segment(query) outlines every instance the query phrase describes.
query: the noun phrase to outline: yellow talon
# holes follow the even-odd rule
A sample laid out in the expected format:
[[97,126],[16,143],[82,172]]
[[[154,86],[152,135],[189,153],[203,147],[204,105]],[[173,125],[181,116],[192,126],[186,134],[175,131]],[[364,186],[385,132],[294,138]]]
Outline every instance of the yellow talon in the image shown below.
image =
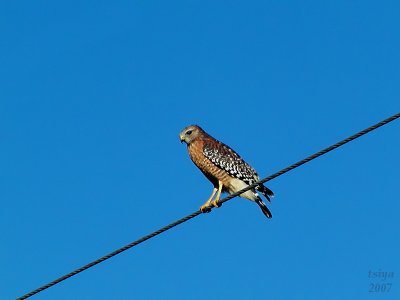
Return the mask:
[[216,208],[218,208],[222,205],[219,201],[219,199],[217,199],[213,201],[212,200],[211,205],[214,206]]
[[209,207],[209,203],[206,203],[200,207],[200,211],[203,213],[207,213],[211,212],[211,208]]
[[[221,181],[219,181],[219,184],[218,189],[214,187],[213,191],[209,199],[200,207],[200,211],[203,213],[207,213],[211,211],[212,207],[212,206],[217,208],[221,206],[222,205],[219,201],[223,186]],[[216,193],[215,199],[212,201],[213,198]]]

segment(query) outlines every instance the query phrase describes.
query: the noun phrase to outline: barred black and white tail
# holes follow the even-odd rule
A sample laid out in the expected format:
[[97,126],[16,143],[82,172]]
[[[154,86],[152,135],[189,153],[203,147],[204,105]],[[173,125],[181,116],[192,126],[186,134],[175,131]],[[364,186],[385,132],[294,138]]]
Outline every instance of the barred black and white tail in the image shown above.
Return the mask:
[[259,197],[257,200],[256,198],[256,203],[258,204],[262,211],[264,215],[268,218],[272,218],[272,215],[270,211],[264,203]]
[[256,190],[263,194],[270,203],[271,199],[269,198],[274,196],[274,193],[269,189],[263,185],[262,184],[256,188]]
[[[255,189],[265,196],[265,197],[270,203],[270,197],[274,197],[274,193],[269,189],[263,185],[262,184]],[[262,200],[259,196],[257,196],[256,203],[258,204],[262,211],[264,215],[268,218],[272,218],[272,215],[270,211]]]

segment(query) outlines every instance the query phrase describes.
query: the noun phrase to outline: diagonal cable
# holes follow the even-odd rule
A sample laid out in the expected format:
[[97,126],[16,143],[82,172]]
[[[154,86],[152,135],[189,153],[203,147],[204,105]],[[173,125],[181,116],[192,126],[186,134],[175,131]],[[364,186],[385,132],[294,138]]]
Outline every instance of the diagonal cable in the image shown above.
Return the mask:
[[[77,269],[42,286],[16,299],[21,300],[26,299],[67,279],[94,266],[123,252],[137,245],[162,233],[199,215],[203,213],[199,210],[176,221],[149,234],[114,251]],[[254,188],[261,183],[264,183],[271,180],[292,170],[347,143],[352,141],[400,117],[400,113],[398,113],[357,133],[324,149],[277,172],[247,187],[220,200],[221,204],[230,200],[249,190]]]
[[269,176],[258,181],[253,184],[248,186],[240,191],[231,194],[224,198],[220,200],[220,204],[230,200],[235,197],[236,197],[245,192],[256,187],[261,183],[264,183],[284,174],[310,161],[331,151],[364,135],[400,117],[400,112],[359,132],[320,151],[303,159]]

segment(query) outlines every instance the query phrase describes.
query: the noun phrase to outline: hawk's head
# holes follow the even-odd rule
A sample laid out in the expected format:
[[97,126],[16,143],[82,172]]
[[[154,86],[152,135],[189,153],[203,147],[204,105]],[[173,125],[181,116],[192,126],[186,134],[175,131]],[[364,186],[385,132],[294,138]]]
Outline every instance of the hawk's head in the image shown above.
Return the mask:
[[196,125],[192,125],[185,127],[180,133],[179,137],[180,137],[181,142],[184,142],[189,145],[203,130],[198,126]]

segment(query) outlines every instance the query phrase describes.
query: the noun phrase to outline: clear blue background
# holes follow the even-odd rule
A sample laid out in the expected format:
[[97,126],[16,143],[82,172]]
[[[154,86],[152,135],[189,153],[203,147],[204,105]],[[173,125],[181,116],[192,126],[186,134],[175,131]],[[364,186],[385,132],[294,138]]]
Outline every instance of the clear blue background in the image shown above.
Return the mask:
[[[0,107],[1,168],[0,191],[1,202],[0,299],[13,299],[196,210],[209,196],[212,186],[192,164],[178,138],[179,130],[194,122],[235,149],[265,177],[333,143],[398,112],[400,100],[400,3],[395,1],[48,1],[3,1],[0,5]],[[37,295],[34,299],[400,299],[399,192],[400,122],[396,121],[267,184],[277,195],[269,206],[274,216],[268,221],[254,203],[237,198],[207,215],[200,216]],[[369,293],[370,283],[393,283],[390,293]],[[368,278],[368,271],[394,272],[394,279]]]

